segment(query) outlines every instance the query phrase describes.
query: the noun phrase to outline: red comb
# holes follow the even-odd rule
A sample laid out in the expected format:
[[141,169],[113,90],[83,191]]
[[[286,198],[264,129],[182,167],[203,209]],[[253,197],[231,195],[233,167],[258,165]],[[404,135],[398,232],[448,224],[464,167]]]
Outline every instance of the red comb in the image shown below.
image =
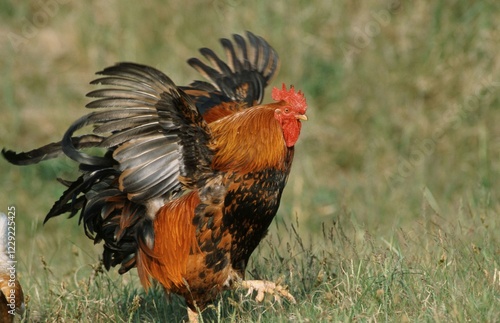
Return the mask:
[[283,84],[281,89],[274,87],[272,91],[272,96],[273,100],[278,101],[284,101],[290,105],[294,108],[300,113],[305,114],[307,107],[306,100],[302,91],[295,92],[293,84],[288,91],[285,84]]

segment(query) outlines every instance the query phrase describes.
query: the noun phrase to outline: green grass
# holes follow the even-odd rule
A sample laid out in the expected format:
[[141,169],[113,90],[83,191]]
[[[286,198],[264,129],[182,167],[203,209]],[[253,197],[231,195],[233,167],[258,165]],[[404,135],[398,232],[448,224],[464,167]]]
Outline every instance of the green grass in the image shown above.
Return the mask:
[[[499,32],[500,5],[492,0],[472,2],[462,0],[426,2],[392,1],[264,1],[246,2],[237,0],[120,2],[111,0],[103,2],[37,2],[0,4],[0,79],[1,146],[24,151],[59,139],[72,121],[86,112],[84,107],[94,72],[120,61],[134,61],[158,67],[181,85],[199,77],[184,61],[197,54],[199,46],[219,49],[218,38],[250,30],[266,38],[280,54],[282,65],[274,84],[291,83],[305,92],[310,106],[299,142],[293,168],[277,219],[249,264],[247,276],[283,282],[296,297],[297,305],[267,301],[259,305],[242,291],[229,292],[204,313],[205,321],[281,322],[378,321],[500,321],[500,279],[499,202],[500,198],[500,128],[499,93],[500,87]],[[179,321],[186,318],[182,301],[174,296],[167,303],[159,287],[145,295],[134,272],[120,277],[115,270],[108,273],[99,269],[100,246],[93,246],[75,220],[55,219],[42,226],[44,216],[64,189],[54,177],[75,178],[73,162],[63,159],[21,169],[0,161],[0,211],[6,212],[9,205],[16,205],[18,274],[28,297],[26,322],[76,321],[93,322]]]

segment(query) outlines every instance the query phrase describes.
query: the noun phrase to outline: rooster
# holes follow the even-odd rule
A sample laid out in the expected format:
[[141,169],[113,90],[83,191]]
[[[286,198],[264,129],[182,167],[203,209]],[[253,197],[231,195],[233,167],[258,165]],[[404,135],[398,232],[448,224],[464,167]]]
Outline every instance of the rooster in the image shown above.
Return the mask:
[[8,237],[16,237],[12,234],[16,232],[9,229],[15,228],[9,225],[10,220],[4,213],[0,213],[0,322],[13,322],[16,313],[21,314],[24,312],[25,308],[24,297],[22,288],[16,277],[16,262],[10,257],[14,253],[8,253],[8,251],[15,251],[13,241],[13,240]]
[[[247,31],[247,38],[234,34],[234,41],[220,39],[229,63],[224,62],[209,48],[199,50],[211,66],[194,57],[187,62],[211,82],[196,81],[187,86],[178,86],[166,75],[154,68],[134,63],[119,63],[96,74],[103,75],[92,82],[107,87],[90,92],[88,96],[96,99],[86,106],[94,111],[73,122],[61,141],[24,153],[2,150],[4,157],[13,164],[28,165],[64,154],[79,163],[79,169],[83,174],[74,181],[58,180],[68,188],[49,212],[45,220],[68,212],[71,217],[79,212],[86,233],[95,243],[104,242],[103,262],[107,270],[120,264],[119,273],[124,273],[135,267],[142,284],[147,290],[155,280],[168,292],[185,297],[190,321],[197,321],[198,312],[212,302],[221,291],[241,287],[257,292],[257,299],[261,300],[265,292],[294,301],[293,297],[285,288],[268,281],[244,280],[246,267],[250,256],[264,236],[278,209],[282,193],[288,178],[294,154],[294,146],[301,131],[301,121],[306,120],[306,102],[303,92],[284,86],[272,90],[273,103],[261,105],[265,89],[279,66],[278,54],[264,39]],[[78,136],[73,133],[88,125],[93,125],[93,132]],[[93,148],[90,155],[86,148]]]

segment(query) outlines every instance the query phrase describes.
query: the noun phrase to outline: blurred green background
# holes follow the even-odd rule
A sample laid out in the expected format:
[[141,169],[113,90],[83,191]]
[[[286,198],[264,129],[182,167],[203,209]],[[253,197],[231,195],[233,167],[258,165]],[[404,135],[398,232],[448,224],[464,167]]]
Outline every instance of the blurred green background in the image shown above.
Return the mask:
[[[500,129],[499,97],[500,83],[500,4],[496,1],[328,1],[243,1],[237,0],[189,1],[48,1],[0,2],[0,77],[1,146],[21,151],[59,140],[70,123],[87,112],[84,108],[94,72],[120,61],[132,61],[150,65],[162,70],[178,84],[186,84],[201,77],[184,62],[189,58],[198,55],[198,47],[209,47],[221,54],[218,39],[248,30],[265,38],[280,54],[282,68],[272,84],[293,84],[307,95],[309,121],[305,123],[296,148],[296,157],[278,216],[285,222],[298,221],[300,235],[307,240],[318,235],[324,225],[341,227],[351,242],[364,241],[368,232],[377,244],[384,245],[401,231],[413,238],[405,239],[409,254],[425,253],[427,241],[412,244],[412,240],[432,231],[428,238],[431,244],[439,240],[437,232],[452,235],[450,246],[479,246],[488,251],[488,271],[498,268],[500,249],[498,243]],[[61,275],[72,275],[78,267],[96,262],[101,249],[86,238],[75,220],[54,219],[42,227],[43,217],[64,190],[55,177],[75,178],[74,163],[63,158],[27,168],[15,167],[0,159],[0,211],[6,212],[9,205],[16,205],[19,275],[29,281],[27,289],[36,305],[37,285],[28,278],[41,269],[40,256]],[[423,265],[440,261],[423,256]],[[312,244],[321,249],[323,242],[313,239]],[[280,234],[273,225],[270,235]]]

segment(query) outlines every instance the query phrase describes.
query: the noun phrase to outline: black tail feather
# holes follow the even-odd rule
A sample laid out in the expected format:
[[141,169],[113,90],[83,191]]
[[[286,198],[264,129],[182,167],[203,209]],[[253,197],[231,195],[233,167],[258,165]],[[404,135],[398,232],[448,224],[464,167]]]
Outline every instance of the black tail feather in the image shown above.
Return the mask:
[[[22,152],[18,153],[11,150],[2,149],[2,154],[7,161],[15,165],[22,166],[36,164],[40,162],[58,157],[63,154],[63,146],[62,142],[55,142],[27,152]],[[78,149],[84,149],[98,146],[103,141],[104,137],[91,134],[92,135],[85,135],[78,137],[72,137],[70,138],[72,145]]]

